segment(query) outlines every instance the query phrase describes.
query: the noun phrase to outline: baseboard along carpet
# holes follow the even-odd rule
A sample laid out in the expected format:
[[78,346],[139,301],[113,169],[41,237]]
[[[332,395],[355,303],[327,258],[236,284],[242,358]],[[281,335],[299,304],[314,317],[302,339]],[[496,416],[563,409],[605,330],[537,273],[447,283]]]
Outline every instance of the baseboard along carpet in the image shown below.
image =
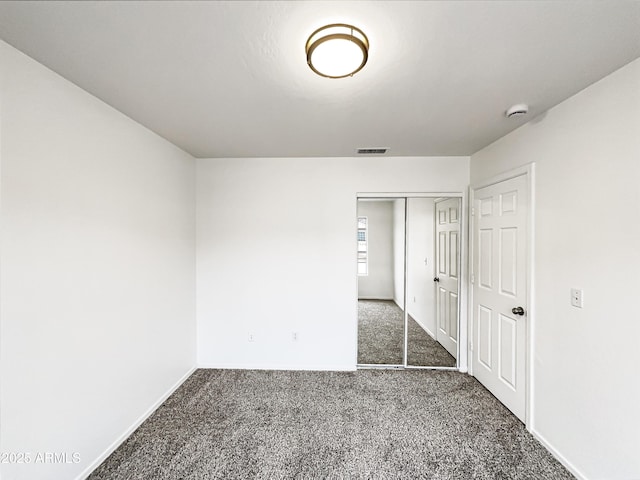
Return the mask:
[[[395,302],[387,300],[358,300],[358,365],[370,364],[403,365],[404,336],[404,313]],[[409,316],[407,360],[408,365],[419,366],[439,366],[456,367],[456,361],[454,357],[425,331],[414,319]]]
[[429,371],[361,370],[354,372],[264,371],[235,370],[198,370],[90,476],[89,480],[263,479],[490,479],[572,479],[571,474],[542,447],[516,418],[472,377],[454,371]]

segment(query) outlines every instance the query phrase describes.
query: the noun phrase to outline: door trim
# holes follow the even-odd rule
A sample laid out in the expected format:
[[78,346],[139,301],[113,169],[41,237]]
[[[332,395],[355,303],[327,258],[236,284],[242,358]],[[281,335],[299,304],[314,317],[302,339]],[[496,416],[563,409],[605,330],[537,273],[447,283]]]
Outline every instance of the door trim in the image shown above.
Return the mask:
[[[525,425],[528,431],[531,431],[534,421],[534,363],[532,359],[535,342],[535,287],[534,283],[535,273],[535,163],[533,162],[501,173],[477,183],[471,185],[469,189],[469,216],[468,269],[467,284],[468,300],[467,304],[468,332],[473,332],[475,318],[473,310],[473,286],[471,282],[471,274],[474,260],[473,256],[474,234],[474,215],[471,214],[475,199],[475,192],[479,189],[521,176],[526,176],[528,193],[527,198],[528,206],[527,229],[527,252],[526,256],[527,280],[526,296],[527,300],[527,323],[525,347]],[[467,344],[469,374],[473,376],[473,353],[471,349],[472,333]]]

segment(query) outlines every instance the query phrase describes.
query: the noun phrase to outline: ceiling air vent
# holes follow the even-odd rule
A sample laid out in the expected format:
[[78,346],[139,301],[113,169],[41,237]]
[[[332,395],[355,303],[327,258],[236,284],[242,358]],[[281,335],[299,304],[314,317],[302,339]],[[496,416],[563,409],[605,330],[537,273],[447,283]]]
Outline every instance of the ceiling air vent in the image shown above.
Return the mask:
[[358,148],[357,150],[357,154],[368,155],[381,155],[386,153],[388,149],[386,148]]

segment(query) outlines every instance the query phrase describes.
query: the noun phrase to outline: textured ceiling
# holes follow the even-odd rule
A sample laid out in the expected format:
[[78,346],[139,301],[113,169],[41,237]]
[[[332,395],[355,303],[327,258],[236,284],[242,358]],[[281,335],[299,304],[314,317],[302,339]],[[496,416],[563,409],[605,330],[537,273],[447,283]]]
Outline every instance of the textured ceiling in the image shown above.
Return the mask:
[[[0,38],[197,157],[353,156],[357,147],[389,147],[388,155],[469,155],[640,55],[640,1],[597,1],[446,1],[404,2],[400,1],[182,2],[0,2]],[[306,65],[304,45],[309,34],[324,23],[350,22],[366,31],[371,43],[369,63],[354,77],[335,81],[317,76]],[[530,117],[506,120],[503,113],[510,105],[522,102],[532,105]]]

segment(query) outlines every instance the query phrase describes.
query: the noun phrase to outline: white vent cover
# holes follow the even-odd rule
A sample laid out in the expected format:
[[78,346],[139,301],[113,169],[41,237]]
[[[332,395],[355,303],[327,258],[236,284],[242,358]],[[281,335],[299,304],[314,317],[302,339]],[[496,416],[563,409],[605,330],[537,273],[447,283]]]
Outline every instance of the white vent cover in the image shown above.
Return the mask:
[[384,154],[386,153],[388,149],[386,148],[358,148],[357,150],[357,154],[368,155],[379,155]]

